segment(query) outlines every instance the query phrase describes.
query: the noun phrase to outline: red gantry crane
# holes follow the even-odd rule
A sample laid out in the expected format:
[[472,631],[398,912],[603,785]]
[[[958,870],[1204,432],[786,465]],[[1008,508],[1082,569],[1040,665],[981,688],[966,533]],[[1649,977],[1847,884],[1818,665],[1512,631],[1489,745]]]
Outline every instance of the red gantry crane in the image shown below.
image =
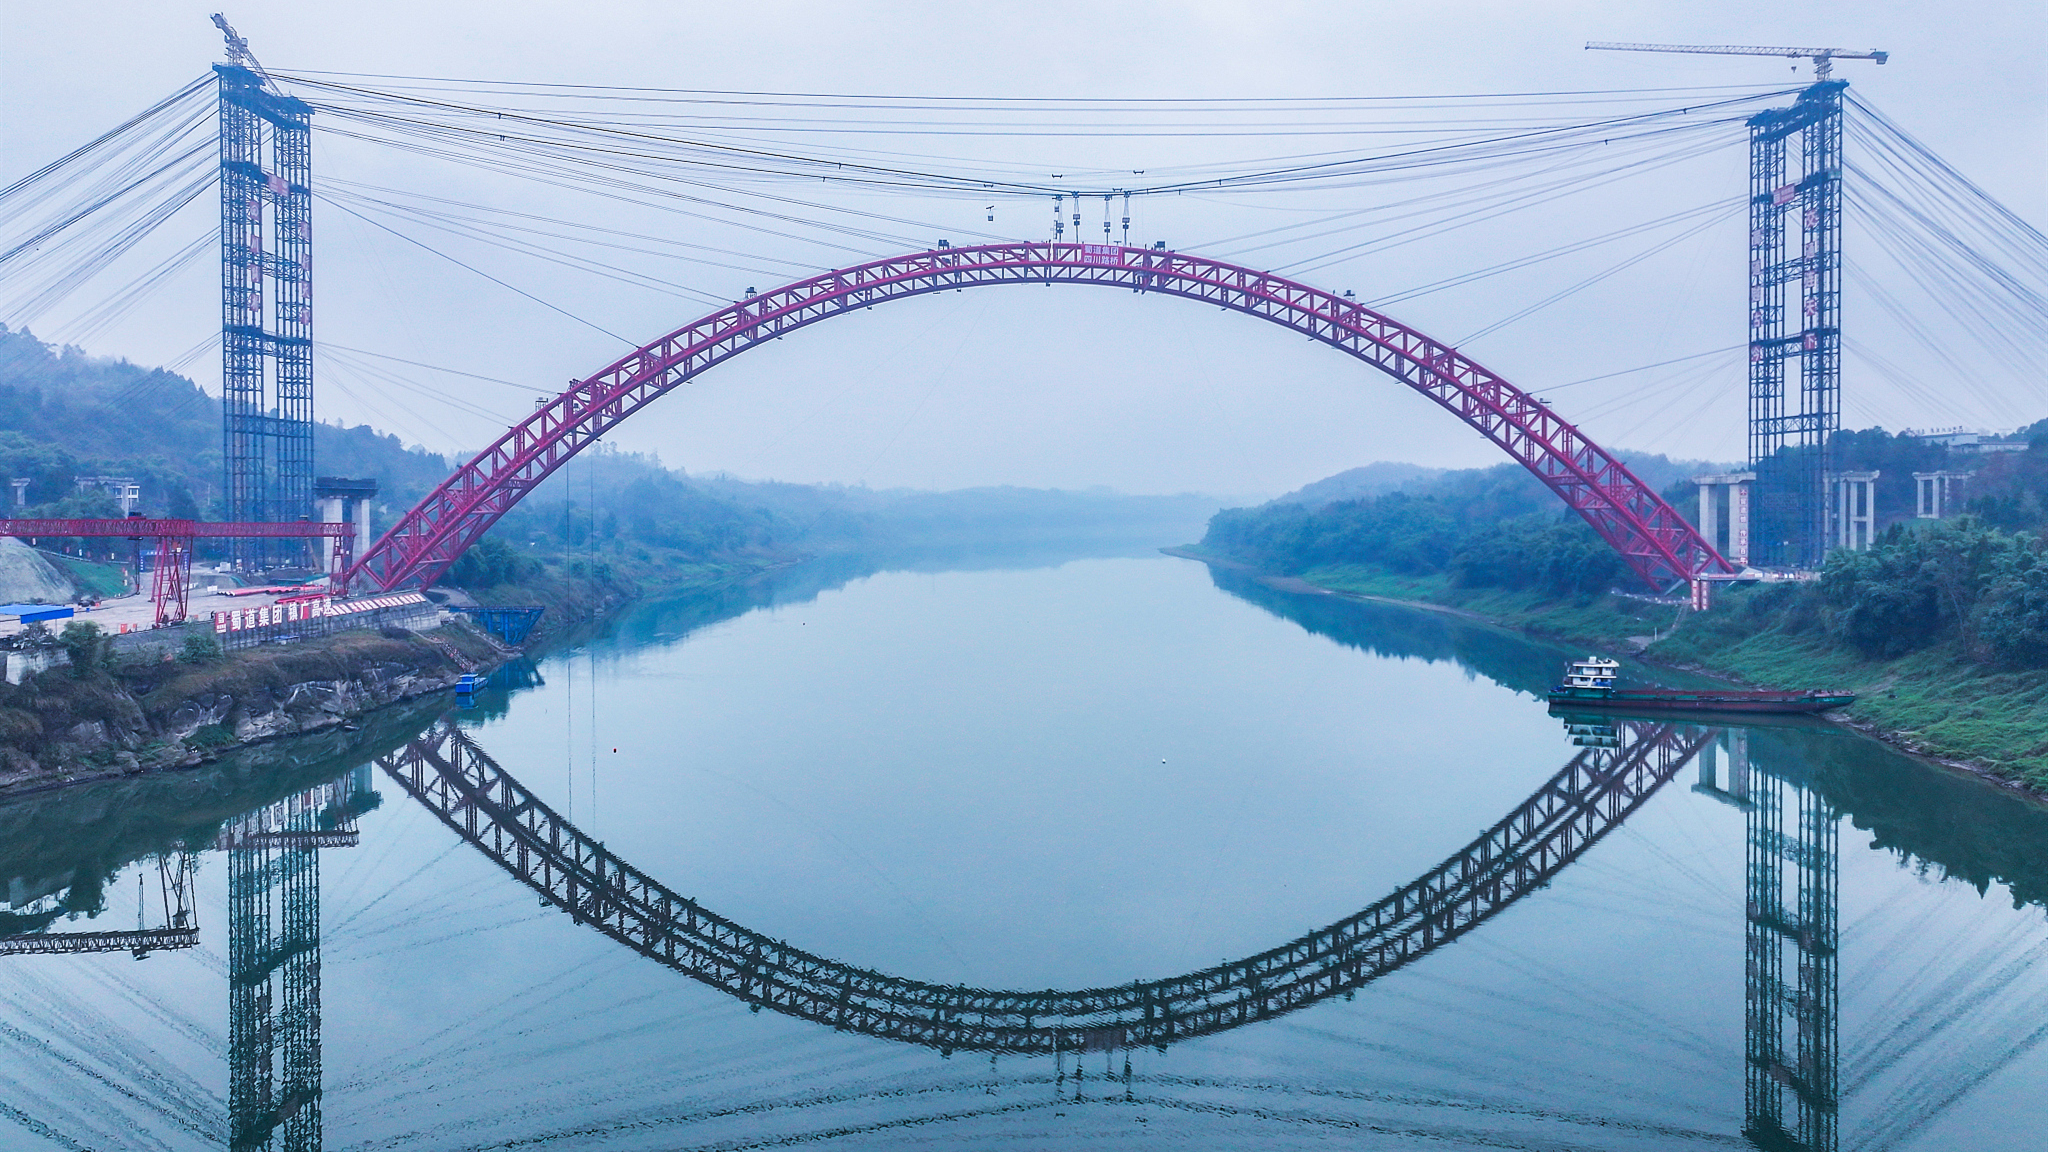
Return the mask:
[[35,538],[97,537],[138,540],[148,538],[156,540],[153,589],[157,626],[180,623],[186,619],[193,542],[197,539],[328,539],[332,541],[331,570],[337,582],[331,589],[332,595],[345,596],[347,588],[339,583],[352,561],[355,525],[345,522],[210,522],[142,517],[139,513],[125,519],[0,519],[0,537]]

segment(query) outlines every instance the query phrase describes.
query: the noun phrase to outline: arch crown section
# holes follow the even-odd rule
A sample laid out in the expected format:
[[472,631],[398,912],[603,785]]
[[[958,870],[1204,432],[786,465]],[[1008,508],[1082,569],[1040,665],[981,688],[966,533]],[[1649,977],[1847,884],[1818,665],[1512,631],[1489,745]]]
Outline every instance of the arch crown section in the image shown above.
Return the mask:
[[1003,284],[1079,283],[1188,298],[1262,318],[1344,351],[1435,401],[1523,464],[1591,525],[1647,584],[1664,589],[1709,571],[1733,571],[1693,527],[1617,459],[1536,399],[1455,349],[1353,301],[1272,274],[1165,249],[1082,244],[1010,243],[914,253],[832,271],[736,302],[635,351],[555,397],[467,462],[393,526],[349,571],[346,580],[382,589],[430,585],[504,513],[585,446],[665,393],[749,348],[810,324],[885,301],[952,289]]

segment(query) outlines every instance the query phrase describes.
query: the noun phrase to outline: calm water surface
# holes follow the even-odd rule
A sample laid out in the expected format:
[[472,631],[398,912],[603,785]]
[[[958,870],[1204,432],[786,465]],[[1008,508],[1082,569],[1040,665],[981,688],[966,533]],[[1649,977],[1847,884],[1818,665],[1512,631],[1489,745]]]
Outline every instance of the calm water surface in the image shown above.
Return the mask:
[[[0,955],[0,1148],[661,1149],[803,1145],[920,1146],[2027,1149],[2048,1117],[2048,814],[1816,723],[1754,728],[1560,722],[1536,695],[1569,653],[1427,612],[1276,593],[1180,560],[1150,556],[971,571],[891,573],[640,607],[607,635],[551,656],[442,722],[437,707],[189,774],[46,794],[0,806],[1,947],[55,953]],[[937,1050],[763,1010],[640,955],[541,898],[379,767],[445,722],[614,859],[766,938],[911,981],[1018,990],[1123,987],[1242,960],[1351,916],[1447,860],[1512,811],[1572,787],[1599,789],[1539,882],[1403,938],[1406,962],[1311,1004],[1156,1048],[1092,1041],[1056,1055]],[[81,935],[174,927],[188,861],[196,937],[156,936],[149,957],[69,951],[145,940]]]

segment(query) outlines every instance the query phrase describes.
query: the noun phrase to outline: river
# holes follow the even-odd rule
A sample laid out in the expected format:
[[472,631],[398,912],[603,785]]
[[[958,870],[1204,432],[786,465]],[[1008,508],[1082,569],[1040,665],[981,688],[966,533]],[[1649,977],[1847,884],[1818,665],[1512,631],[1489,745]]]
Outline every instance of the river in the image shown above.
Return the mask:
[[1,955],[0,1148],[717,1149],[781,1146],[2012,1149],[2039,1147],[2048,1069],[2048,811],[1816,721],[1741,727],[1552,717],[1539,693],[1572,652],[1435,612],[1276,591],[1182,558],[1132,555],[862,575],[801,572],[746,592],[638,605],[605,632],[506,673],[468,708],[415,707],[353,733],[257,750],[200,771],[37,794],[0,804]]

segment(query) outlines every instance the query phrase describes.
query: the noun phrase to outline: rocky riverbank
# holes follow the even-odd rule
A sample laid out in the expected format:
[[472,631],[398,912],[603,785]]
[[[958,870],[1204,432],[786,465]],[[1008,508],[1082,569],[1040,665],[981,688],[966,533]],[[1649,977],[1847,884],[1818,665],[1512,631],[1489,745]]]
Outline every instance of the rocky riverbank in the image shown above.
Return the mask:
[[449,689],[462,674],[493,667],[512,653],[466,622],[455,620],[423,632],[392,629],[339,634],[321,641],[217,655],[200,652],[136,660],[102,641],[80,648],[71,665],[51,668],[14,685],[0,684],[0,795],[59,784],[197,765],[236,747],[281,737],[350,726],[375,709]]

